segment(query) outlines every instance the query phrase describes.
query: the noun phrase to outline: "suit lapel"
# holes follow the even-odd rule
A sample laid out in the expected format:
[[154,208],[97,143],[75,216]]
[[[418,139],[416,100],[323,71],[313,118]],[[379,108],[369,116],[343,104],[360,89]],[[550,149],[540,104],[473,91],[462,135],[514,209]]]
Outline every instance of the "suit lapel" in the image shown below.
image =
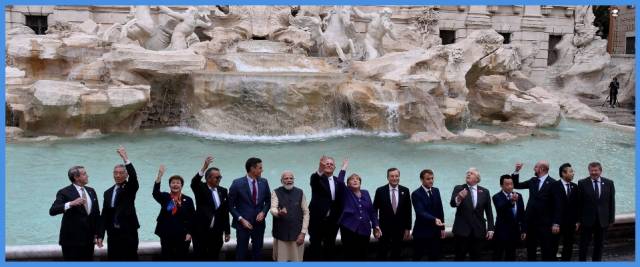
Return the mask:
[[323,175],[320,175],[320,180],[321,184],[328,193],[329,191],[329,195],[331,191],[330,192],[330,187],[329,183],[328,178]]
[[[80,193],[78,191],[74,185],[72,183],[69,188],[69,193],[72,198],[72,200],[74,200],[81,197]],[[81,213],[82,213],[88,216],[89,215],[83,205],[80,206],[83,206],[79,208]],[[87,198],[92,198],[91,201],[93,202],[93,198],[87,189],[85,187],[85,193],[87,196]],[[93,207],[93,203],[92,204],[92,209]]]
[[265,196],[266,192],[265,181],[260,177],[258,177],[257,182],[257,187],[259,195],[260,196]]
[[598,202],[596,198],[595,189],[593,185],[593,183],[592,179],[588,177],[586,183],[589,188],[588,192],[590,192],[590,196],[596,203]]
[[386,185],[383,190],[383,202],[385,206],[389,207],[391,211],[393,210],[392,203],[391,205],[391,200],[389,187],[390,186]]
[[541,188],[540,189],[541,192],[545,187],[549,186],[552,182],[550,179],[552,178],[549,176],[548,175],[544,182]]
[[[89,217],[92,212],[94,208],[95,204],[94,197],[91,191],[85,187],[85,192],[87,196],[88,200],[90,197],[91,201],[91,208],[87,214]],[[83,211],[84,209],[86,214],[86,209],[83,207],[82,208]]]
[[[111,200],[113,199],[113,195],[115,192],[115,185],[108,189],[106,198],[107,197],[106,201],[110,208],[111,206]],[[114,205],[112,206],[116,206],[117,200],[119,196],[117,195],[116,194],[116,199],[114,201]],[[105,208],[107,207],[102,207]]]
[[[247,187],[246,186],[246,191],[248,199],[251,201],[253,200],[252,195],[252,186],[251,182],[248,182],[248,178],[249,177],[245,176],[243,182]],[[254,204],[255,206],[255,203]]]
[[482,189],[478,186],[476,186],[476,208],[475,206],[474,210],[479,210],[480,206],[481,207],[484,200],[483,196],[484,190]]

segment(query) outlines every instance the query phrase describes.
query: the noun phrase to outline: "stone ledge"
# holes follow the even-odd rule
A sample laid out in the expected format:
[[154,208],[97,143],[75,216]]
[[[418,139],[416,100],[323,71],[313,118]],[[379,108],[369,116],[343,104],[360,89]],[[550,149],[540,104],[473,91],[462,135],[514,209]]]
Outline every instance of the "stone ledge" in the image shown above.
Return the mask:
[[[630,253],[635,252],[635,213],[617,215],[615,224],[608,231],[604,250],[605,258],[616,260],[620,258],[628,259]],[[61,246],[51,244],[47,245],[31,245],[5,246],[5,259],[8,261],[58,261],[62,260]],[[139,259],[144,261],[157,260],[160,253],[160,242],[141,242],[138,249]],[[453,260],[453,235],[450,227],[446,227],[446,237],[443,243],[443,250],[444,260]],[[221,250],[221,259],[233,260],[235,256],[236,241],[233,239],[229,242],[224,244]],[[273,241],[273,237],[265,237],[262,254],[264,259],[271,259]],[[94,259],[98,261],[106,261],[106,246],[95,250],[95,254]],[[490,243],[482,244],[483,250],[482,260],[490,260],[491,254]],[[403,247],[403,259],[408,260],[412,252],[410,246]],[[369,251],[369,259],[374,259],[376,254],[375,245],[371,245]],[[518,259],[525,259],[523,247],[519,247],[519,255]],[[340,238],[338,235],[337,247],[339,252],[341,247]],[[305,244],[308,253],[309,239],[307,234]],[[577,242],[574,249],[574,255],[577,247]],[[377,241],[372,238],[372,244]],[[574,256],[574,261],[578,258]],[[576,238],[576,242],[580,239]],[[621,258],[620,254],[624,254]]]

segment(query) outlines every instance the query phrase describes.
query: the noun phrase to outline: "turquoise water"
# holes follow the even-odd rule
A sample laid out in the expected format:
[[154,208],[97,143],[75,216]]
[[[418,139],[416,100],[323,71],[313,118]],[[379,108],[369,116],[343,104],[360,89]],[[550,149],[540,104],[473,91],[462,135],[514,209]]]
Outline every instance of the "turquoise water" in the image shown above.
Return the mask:
[[[154,241],[159,240],[153,233],[159,206],[152,198],[151,193],[158,166],[165,163],[167,169],[161,190],[168,190],[166,179],[173,174],[182,175],[187,182],[199,170],[206,155],[211,154],[216,158],[213,164],[221,169],[223,177],[221,185],[228,188],[233,179],[244,175],[244,162],[248,157],[257,156],[263,160],[264,171],[263,176],[268,178],[272,190],[279,185],[279,176],[284,169],[294,171],[296,185],[304,190],[310,199],[309,175],[317,169],[319,157],[324,154],[335,156],[338,167],[345,156],[350,158],[350,172],[356,172],[363,177],[363,187],[373,193],[377,187],[386,184],[386,168],[395,167],[401,169],[401,183],[413,190],[419,186],[418,172],[426,167],[435,170],[435,184],[443,194],[445,205],[445,223],[451,225],[454,212],[447,204],[454,185],[463,183],[465,171],[471,166],[478,167],[482,177],[481,184],[493,194],[499,191],[499,175],[512,172],[516,160],[525,163],[522,173],[526,176],[532,175],[535,162],[541,158],[551,161],[551,175],[556,177],[559,164],[570,161],[576,171],[576,179],[588,176],[587,163],[600,160],[604,167],[603,176],[613,179],[617,190],[616,213],[635,212],[635,134],[575,121],[563,121],[558,128],[550,130],[554,137],[529,138],[498,145],[452,144],[412,144],[404,142],[405,137],[393,136],[365,136],[353,135],[328,137],[318,136],[307,142],[299,138],[257,139],[246,137],[234,141],[227,137],[208,137],[162,130],[148,131],[133,135],[112,135],[94,139],[64,140],[36,143],[6,144],[6,218],[5,241],[7,245],[37,244],[57,244],[61,216],[50,217],[48,211],[58,189],[68,185],[67,170],[72,165],[84,165],[89,175],[89,185],[99,192],[100,205],[102,205],[102,192],[113,185],[112,167],[121,162],[115,151],[119,144],[126,146],[130,158],[137,170],[141,187],[136,202],[141,227],[139,231],[141,241]],[[266,235],[270,235],[271,215],[267,220],[268,226]],[[188,185],[183,192],[190,196],[194,196]]]

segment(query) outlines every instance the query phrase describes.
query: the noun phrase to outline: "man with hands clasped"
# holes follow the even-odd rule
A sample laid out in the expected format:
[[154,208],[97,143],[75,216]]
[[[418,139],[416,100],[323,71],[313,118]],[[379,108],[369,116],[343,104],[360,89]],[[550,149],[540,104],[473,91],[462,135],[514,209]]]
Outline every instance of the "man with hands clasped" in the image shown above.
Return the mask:
[[232,225],[236,230],[237,241],[236,256],[236,260],[243,261],[247,259],[249,241],[251,238],[252,246],[252,250],[250,260],[261,260],[261,251],[263,244],[265,225],[265,217],[271,206],[271,194],[267,179],[261,177],[263,168],[261,159],[252,157],[247,160],[245,164],[246,176],[235,179],[229,189],[229,203],[230,211],[233,216],[233,221]]
[[309,212],[304,194],[302,190],[294,186],[294,174],[290,171],[284,171],[281,176],[281,181],[282,185],[274,190],[271,195],[271,206],[270,211],[273,216],[273,224],[272,235],[274,239],[273,250],[273,259],[276,261],[302,261],[304,253],[304,244],[309,222]]

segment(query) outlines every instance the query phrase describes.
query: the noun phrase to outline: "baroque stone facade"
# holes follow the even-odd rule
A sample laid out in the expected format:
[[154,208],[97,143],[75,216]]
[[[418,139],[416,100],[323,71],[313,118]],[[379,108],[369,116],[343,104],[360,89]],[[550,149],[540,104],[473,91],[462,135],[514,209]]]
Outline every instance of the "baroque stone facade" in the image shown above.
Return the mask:
[[[513,136],[479,132],[469,128],[469,121],[528,128],[557,126],[563,112],[567,118],[604,121],[607,117],[592,110],[575,98],[580,96],[603,97],[602,86],[611,77],[623,78],[622,88],[634,88],[633,65],[612,66],[605,41],[595,35],[596,29],[588,6],[483,6],[359,7],[339,6],[200,6],[196,7],[124,6],[55,7],[7,6],[6,74],[7,126],[19,127],[28,136],[47,134],[73,136],[87,132],[131,132],[139,129],[180,125],[207,132],[271,135],[306,134],[331,129],[353,128],[366,131],[402,133],[419,142],[447,139],[510,140]],[[551,57],[549,51],[556,52],[555,63],[548,67]]]
[[[492,28],[505,37],[512,44],[534,47],[536,52],[528,61],[531,79],[540,85],[544,84],[543,76],[548,64],[548,52],[550,48],[550,39],[567,34],[573,33],[575,11],[577,6],[523,6],[519,5],[489,6],[431,6],[438,14],[437,28],[440,34],[452,34],[456,41],[466,38],[469,32],[473,30]],[[115,23],[123,23],[127,21],[129,16],[129,6],[5,6],[6,31],[27,24],[27,16],[47,16],[47,25],[53,25],[57,22],[67,22],[78,25],[90,19],[96,23],[98,33],[103,32]],[[415,18],[422,14],[424,7],[410,6],[396,6],[391,8],[393,12],[392,20],[396,27],[393,31],[407,34],[408,30],[414,30]],[[257,37],[261,25],[278,18],[272,19],[274,11],[283,8],[273,6],[260,8],[256,5],[251,11],[252,23],[251,27]],[[387,36],[383,38],[386,51],[396,51],[407,50],[411,42],[407,42],[407,38],[416,38],[409,36],[401,36],[397,40],[393,40]],[[170,18],[160,12],[157,6],[152,6],[151,11],[152,18],[160,24],[166,23]],[[352,15],[352,19],[355,23],[356,31],[363,33],[367,31],[367,21]],[[301,11],[309,11],[322,12],[328,10],[332,7],[310,6],[303,6]],[[380,7],[366,6],[358,8],[365,12],[372,12]],[[217,6],[199,6],[200,11],[215,10]],[[171,7],[178,11],[186,10],[186,8]],[[232,11],[237,7],[231,6]]]

